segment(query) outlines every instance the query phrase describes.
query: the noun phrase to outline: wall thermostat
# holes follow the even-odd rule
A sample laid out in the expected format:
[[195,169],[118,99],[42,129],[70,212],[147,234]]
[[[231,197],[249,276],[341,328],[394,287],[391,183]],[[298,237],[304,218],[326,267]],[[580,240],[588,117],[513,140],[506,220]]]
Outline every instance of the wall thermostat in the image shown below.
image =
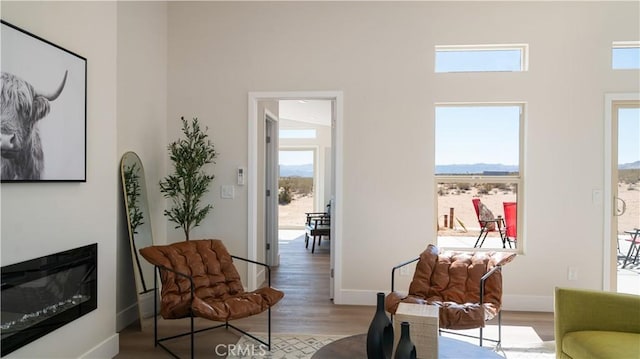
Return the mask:
[[245,172],[244,168],[240,167],[238,167],[237,172],[237,184],[240,185],[244,185],[245,183]]

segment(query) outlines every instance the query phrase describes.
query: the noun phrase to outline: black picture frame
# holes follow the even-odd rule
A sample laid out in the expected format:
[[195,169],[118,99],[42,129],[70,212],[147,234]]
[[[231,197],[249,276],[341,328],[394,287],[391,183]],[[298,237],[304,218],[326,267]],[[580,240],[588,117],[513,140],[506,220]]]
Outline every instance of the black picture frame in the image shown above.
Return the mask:
[[0,19],[1,50],[0,69],[3,113],[1,126],[0,151],[1,159],[0,182],[86,182],[87,84],[87,59],[62,47]]

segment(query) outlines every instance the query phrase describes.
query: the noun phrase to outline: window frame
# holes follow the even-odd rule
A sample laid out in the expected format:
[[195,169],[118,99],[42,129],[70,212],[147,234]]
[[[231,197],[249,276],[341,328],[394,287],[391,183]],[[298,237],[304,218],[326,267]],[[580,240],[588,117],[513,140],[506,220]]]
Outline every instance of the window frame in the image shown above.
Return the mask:
[[[516,72],[527,72],[529,67],[529,63],[528,59],[529,55],[529,45],[524,43],[519,44],[495,44],[473,45],[436,45],[434,53],[434,73],[485,73]],[[504,51],[507,50],[520,50],[520,70],[490,70],[486,71],[480,70],[469,70],[447,71],[438,71],[437,66],[437,54],[440,52],[466,52],[493,51]]]
[[615,71],[620,70],[636,70],[640,69],[640,66],[636,67],[614,67],[614,49],[639,49],[640,52],[640,41],[613,41],[611,48],[611,69]]
[[[441,183],[468,183],[472,184],[483,183],[515,183],[517,187],[516,197],[517,209],[517,244],[516,248],[507,248],[503,249],[492,247],[481,248],[465,247],[457,247],[441,246],[448,250],[456,250],[467,251],[471,250],[482,251],[494,251],[498,250],[518,253],[522,255],[526,240],[525,236],[524,223],[525,214],[524,210],[525,188],[525,165],[525,122],[527,105],[525,101],[509,102],[504,102],[442,102],[434,104],[434,165],[433,169],[434,177],[434,185],[433,192],[435,196],[434,207],[434,229],[436,242],[440,248],[438,230],[438,185]],[[496,107],[499,106],[509,107],[516,106],[520,106],[519,125],[519,138],[518,175],[480,175],[476,174],[468,175],[442,175],[436,174],[435,154],[437,111],[439,107]],[[470,247],[474,244],[470,242]]]

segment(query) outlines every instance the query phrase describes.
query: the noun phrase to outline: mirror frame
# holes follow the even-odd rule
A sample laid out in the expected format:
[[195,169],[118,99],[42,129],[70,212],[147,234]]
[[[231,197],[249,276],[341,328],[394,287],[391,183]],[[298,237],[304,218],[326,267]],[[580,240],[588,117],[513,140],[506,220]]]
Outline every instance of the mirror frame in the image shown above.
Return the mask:
[[[121,185],[122,189],[125,214],[127,221],[127,228],[133,265],[133,269],[136,285],[136,293],[138,304],[140,319],[145,318],[144,313],[149,313],[153,316],[153,309],[149,310],[144,310],[143,305],[148,299],[146,296],[154,291],[154,282],[155,268],[148,262],[139,256],[138,249],[154,244],[147,193],[146,179],[144,171],[144,167],[140,158],[135,152],[129,151],[122,155],[120,163]],[[137,227],[144,225],[144,230],[148,233],[149,243],[145,243],[141,246],[136,242]],[[132,162],[132,167],[139,166],[135,173],[131,174],[126,166]],[[137,176],[137,181],[130,187],[130,176]],[[133,197],[134,206],[129,203],[132,195]],[[145,273],[149,274],[151,273],[150,277],[147,275],[145,281]],[[149,296],[152,300],[153,296]]]

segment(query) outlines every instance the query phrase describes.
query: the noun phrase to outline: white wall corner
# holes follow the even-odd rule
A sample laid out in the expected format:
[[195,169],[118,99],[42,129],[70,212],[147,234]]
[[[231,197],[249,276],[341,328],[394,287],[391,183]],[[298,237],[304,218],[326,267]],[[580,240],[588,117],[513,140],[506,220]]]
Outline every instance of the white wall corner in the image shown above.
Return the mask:
[[133,323],[137,320],[139,315],[137,302],[128,307],[121,311],[117,313],[116,318],[116,332],[119,332]]

